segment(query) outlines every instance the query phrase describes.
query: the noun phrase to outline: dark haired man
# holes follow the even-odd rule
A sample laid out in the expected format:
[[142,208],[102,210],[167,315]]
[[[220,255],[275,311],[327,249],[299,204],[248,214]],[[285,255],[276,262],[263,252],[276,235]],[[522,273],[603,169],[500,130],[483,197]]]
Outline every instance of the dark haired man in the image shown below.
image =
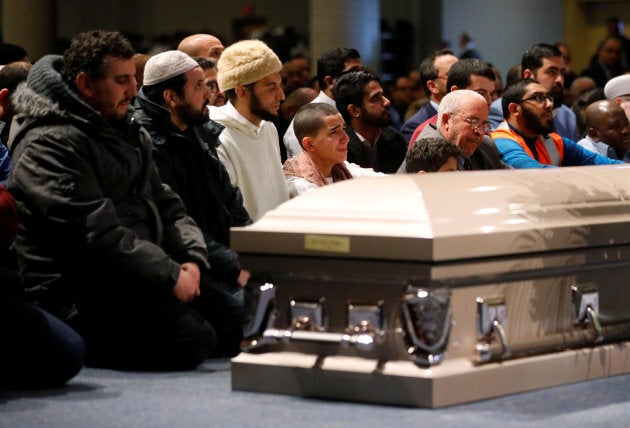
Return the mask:
[[[490,65],[476,58],[465,58],[454,63],[449,70],[447,74],[447,93],[460,89],[467,89],[475,91],[484,97],[489,107],[492,103],[492,97],[494,90],[495,73]],[[413,132],[409,145],[410,146],[419,138],[423,130],[427,124],[437,125],[437,113],[419,125]]]
[[[350,71],[362,70],[363,67],[359,52],[352,48],[341,47],[324,52],[317,61],[317,78],[320,91],[316,98],[310,101],[314,103],[326,103],[334,107],[336,106],[334,98],[333,89],[336,80],[343,74]],[[290,123],[284,135],[283,140],[287,150],[287,157],[295,156],[301,153],[302,149],[293,129],[293,124]]]
[[230,183],[229,176],[217,157],[216,148],[220,143],[218,137],[224,127],[209,119],[208,107],[211,90],[205,83],[205,77],[199,62],[180,51],[167,51],[150,58],[144,73],[150,80],[140,91],[136,100],[134,116],[150,133],[154,142],[154,157],[162,180],[180,195],[189,214],[203,231],[210,256],[209,260],[213,278],[235,285],[245,286],[249,273],[240,269],[237,254],[229,249],[229,228],[233,226],[245,226],[252,222],[243,205],[240,191]]
[[459,147],[442,138],[436,137],[428,137],[421,140],[415,141],[407,153],[405,165],[407,173],[429,172],[440,172],[457,171],[458,167],[458,159],[461,154]]
[[511,85],[504,91],[502,99],[503,116],[507,119],[491,134],[501,154],[503,161],[515,168],[542,168],[564,166],[593,165],[602,165],[620,162],[586,150],[571,140],[553,132],[553,99],[545,86],[533,79],[526,78]]
[[216,147],[220,144],[218,138],[224,127],[208,119],[208,107],[211,91],[199,61],[178,50],[174,50],[158,54],[150,58],[146,65],[144,76],[145,82],[136,99],[134,115],[138,122],[148,130],[154,142],[154,158],[163,182],[170,186],[182,199],[188,213],[195,221],[202,231],[208,251],[211,269],[208,273],[209,278],[203,278],[202,293],[208,286],[214,290],[213,310],[209,312],[201,308],[197,308],[208,319],[218,335],[219,342],[232,342],[234,350],[239,343],[243,308],[239,300],[232,297],[241,295],[249,277],[249,272],[241,268],[237,254],[229,248],[229,229],[233,226],[245,226],[252,222],[243,205],[240,191],[231,184],[228,174],[218,158]]
[[447,74],[450,68],[458,59],[453,52],[447,49],[434,52],[434,53],[422,61],[419,67],[421,82],[424,88],[425,93],[429,95],[429,102],[426,104],[402,125],[401,132],[407,142],[410,143],[411,137],[415,129],[426,120],[437,114],[438,107],[441,100],[447,93]]
[[18,84],[26,80],[29,71],[31,67],[30,62],[19,61],[6,65],[0,69],[0,182],[5,183],[9,175],[11,159],[6,145],[8,141],[10,125],[15,112],[14,106],[12,100],[13,94]]
[[391,121],[390,102],[385,96],[379,80],[375,74],[365,71],[354,71],[342,75],[335,84],[333,92],[337,107],[347,125],[346,131],[350,139],[348,146],[348,162],[355,163],[364,168],[371,168],[378,172],[389,173],[395,173],[405,157],[407,146],[403,136],[396,130],[390,127]]
[[216,61],[209,58],[199,57],[193,57],[193,58],[203,70],[205,77],[204,83],[210,90],[208,105],[213,105],[219,107],[225,105],[226,101],[224,92],[220,90],[217,78],[218,70]]
[[[560,50],[555,46],[545,43],[541,43],[534,46],[525,52],[521,59],[521,77],[534,79],[544,86],[546,91],[553,99],[553,130],[560,135],[574,141],[579,139],[577,128],[576,117],[572,110],[563,104],[562,96],[564,89],[564,78],[566,71],[565,63]],[[501,99],[496,99],[490,107],[489,119],[492,129],[496,129],[504,119]]]
[[14,98],[19,115],[15,117],[9,146],[14,157],[8,185],[17,203],[21,226],[15,243],[29,298],[76,328],[85,339],[88,363],[101,366],[143,369],[183,369],[195,367],[209,355],[217,341],[216,333],[207,321],[188,304],[200,295],[200,275],[207,267],[207,250],[200,230],[186,212],[180,198],[161,181],[151,155],[151,141],[146,131],[129,119],[129,105],[136,94],[134,51],[129,41],[118,32],[90,31],[75,36],[63,56],[50,55],[38,60],[29,73],[26,87],[19,87]]

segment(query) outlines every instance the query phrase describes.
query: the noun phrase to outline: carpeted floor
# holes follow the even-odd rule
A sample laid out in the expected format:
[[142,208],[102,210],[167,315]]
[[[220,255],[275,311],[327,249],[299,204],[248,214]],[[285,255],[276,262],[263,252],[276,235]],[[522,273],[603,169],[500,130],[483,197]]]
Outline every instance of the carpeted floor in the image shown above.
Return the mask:
[[155,373],[125,372],[95,369],[85,369],[64,388],[44,391],[0,391],[0,427],[65,427],[152,427],[275,427],[415,427],[532,427],[621,427],[630,426],[630,375],[573,384],[435,410],[402,408],[316,400],[297,397],[231,391],[229,360],[207,361],[193,372]]

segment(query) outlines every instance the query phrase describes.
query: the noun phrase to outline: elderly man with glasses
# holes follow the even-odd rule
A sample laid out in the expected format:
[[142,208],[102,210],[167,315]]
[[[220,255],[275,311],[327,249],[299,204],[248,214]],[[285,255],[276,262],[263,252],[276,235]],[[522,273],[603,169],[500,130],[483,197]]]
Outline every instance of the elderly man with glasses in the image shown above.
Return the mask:
[[448,93],[442,100],[439,106],[436,125],[429,124],[423,130],[418,140],[419,141],[429,138],[438,138],[445,139],[459,148],[461,153],[458,159],[458,170],[476,170],[499,169],[506,167],[500,159],[498,150],[488,135],[490,128],[488,121],[488,103],[482,95],[470,89],[459,89]]
[[501,154],[503,161],[515,168],[539,168],[565,166],[615,164],[620,162],[589,151],[579,146],[573,141],[553,132],[553,98],[541,83],[531,78],[526,78],[515,83],[504,90],[502,101],[503,116],[507,119],[491,134]]

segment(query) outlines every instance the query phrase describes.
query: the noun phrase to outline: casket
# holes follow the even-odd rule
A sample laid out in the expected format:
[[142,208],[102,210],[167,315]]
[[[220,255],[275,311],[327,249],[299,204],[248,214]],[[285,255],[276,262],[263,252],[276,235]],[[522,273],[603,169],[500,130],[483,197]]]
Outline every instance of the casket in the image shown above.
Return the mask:
[[232,389],[406,406],[437,407],[630,372],[630,167],[597,166],[540,170],[488,171],[401,175],[343,181],[294,198],[268,213],[251,226],[231,230],[232,246],[241,256],[242,265],[253,273],[246,291],[247,316],[241,354],[232,360]]

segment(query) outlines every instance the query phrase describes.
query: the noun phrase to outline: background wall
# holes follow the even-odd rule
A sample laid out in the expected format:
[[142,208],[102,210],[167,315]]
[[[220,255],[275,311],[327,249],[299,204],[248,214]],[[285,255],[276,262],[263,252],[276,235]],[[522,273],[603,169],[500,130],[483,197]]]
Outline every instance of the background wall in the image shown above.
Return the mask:
[[[504,75],[509,67],[518,62],[523,51],[537,42],[566,41],[573,50],[573,68],[578,72],[586,66],[598,43],[605,34],[604,22],[607,17],[617,15],[630,27],[630,0],[380,0],[380,18],[386,24],[383,45],[401,28],[407,28],[411,32],[387,47],[387,52],[398,52],[406,58],[402,63],[406,68],[416,68],[423,57],[438,47],[442,40],[450,43],[453,50],[459,53],[458,38],[465,31],[473,35],[482,58],[495,64]],[[47,10],[58,39],[68,39],[78,32],[96,28],[114,29],[137,34],[133,44],[144,46],[154,42],[159,35],[189,34],[196,32],[210,32],[219,36],[228,44],[236,39],[234,22],[246,17],[263,19],[271,29],[292,27],[297,37],[308,37],[311,27],[320,28],[327,22],[310,22],[311,6],[315,3],[320,6],[324,4],[330,16],[334,17],[342,5],[356,4],[356,13],[346,13],[341,24],[365,36],[367,45],[378,50],[379,24],[360,27],[353,21],[369,10],[373,19],[379,0],[369,0],[370,8],[361,9],[361,0],[250,0],[113,0],[88,2],[83,0],[1,0],[3,40],[24,45],[34,59],[49,51],[55,43],[35,43],[34,33],[40,25],[23,26],[23,22],[43,19],[36,11]],[[342,32],[331,28],[330,35],[334,40],[344,41]]]
[[451,43],[451,48],[459,55],[459,36],[463,31],[472,36],[483,60],[493,63],[500,70],[504,81],[508,69],[515,64],[519,63],[523,52],[535,44],[542,42],[554,43],[563,40],[563,6],[561,0],[500,0],[471,0],[464,2],[456,0],[443,0],[442,29],[443,39]]

